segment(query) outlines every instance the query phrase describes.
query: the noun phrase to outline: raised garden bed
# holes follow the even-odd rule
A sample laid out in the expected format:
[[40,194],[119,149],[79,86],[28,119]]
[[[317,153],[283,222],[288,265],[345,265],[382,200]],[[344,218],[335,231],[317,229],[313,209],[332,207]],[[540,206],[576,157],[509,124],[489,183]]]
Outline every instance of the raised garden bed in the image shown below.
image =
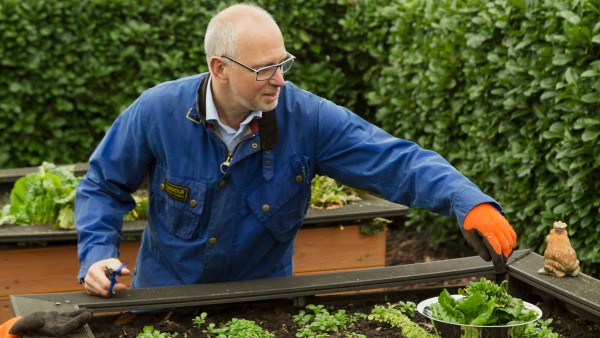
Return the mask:
[[[25,288],[24,292],[8,292],[14,313],[20,315],[39,310],[51,310],[66,311],[82,306],[94,309],[96,313],[94,320],[86,327],[70,337],[131,337],[142,331],[144,325],[154,325],[158,329],[190,337],[206,337],[202,330],[192,328],[192,319],[203,312],[208,312],[207,323],[222,323],[234,317],[249,319],[263,324],[279,337],[293,337],[295,328],[288,317],[310,303],[336,305],[353,312],[367,312],[377,302],[397,301],[417,301],[439,294],[440,287],[427,290],[413,286],[431,284],[442,285],[451,280],[483,277],[501,279],[508,278],[511,293],[530,302],[536,302],[544,311],[544,317],[556,319],[553,327],[565,337],[595,337],[600,328],[594,323],[600,318],[598,281],[585,275],[574,278],[558,279],[537,274],[542,259],[539,255],[522,250],[515,253],[511,259],[506,274],[496,275],[490,263],[483,262],[479,257],[433,263],[411,264],[400,267],[357,266],[340,269],[329,266],[321,267],[317,273],[336,271],[340,272],[310,275],[315,272],[290,278],[200,285],[171,288],[127,290],[108,300],[92,297],[80,291],[81,287],[77,283],[75,292],[55,286],[51,291]],[[60,276],[69,278],[76,275],[65,272],[64,266],[78,266],[74,247],[70,248],[71,261],[64,263],[58,262],[57,258],[69,258],[66,254],[49,251],[56,245],[51,245],[37,254],[31,261],[38,261],[40,257],[52,257],[53,261],[44,263],[46,270],[22,262],[9,269],[12,273],[2,283],[10,286],[33,280],[48,286]],[[324,229],[334,229],[339,233],[349,234],[350,225],[342,229],[335,222],[373,217],[392,217],[402,215],[408,210],[402,206],[392,205],[403,211],[384,209],[365,214],[364,207],[355,205],[358,216],[351,209],[325,210],[314,210],[314,224],[308,216],[306,230],[313,230],[317,239],[322,241],[324,236],[315,232]],[[45,225],[30,227],[0,227],[0,231],[7,229],[3,240],[0,232],[0,242],[9,247],[16,243],[43,241],[49,243],[74,242],[75,231],[54,230]],[[369,337],[383,337],[396,336],[401,332],[388,326],[363,321],[357,324],[356,333],[366,330],[363,334]],[[126,222],[127,236],[138,236],[145,222]],[[334,239],[326,245],[334,248],[333,252],[351,252],[362,245],[351,245],[350,250],[334,246],[340,243]],[[8,268],[9,254],[26,252],[18,249],[0,252],[3,266]],[[171,311],[155,311],[131,316],[128,310],[166,309],[176,309]],[[315,254],[315,263],[333,260],[329,255]],[[431,325],[417,314],[414,320],[427,329]],[[370,254],[349,261],[359,262],[368,261]],[[20,280],[16,277],[28,272],[36,276]],[[315,253],[315,248],[308,248],[308,253]],[[346,335],[330,335],[341,338]],[[307,242],[313,245],[316,239]],[[411,291],[397,291],[407,288]],[[354,293],[361,291],[360,297]]]
[[[539,306],[544,312],[544,318],[554,318],[552,327],[564,337],[596,337],[599,327],[593,322],[569,312],[567,308],[576,308],[591,318],[599,319],[595,314],[600,306],[598,299],[592,290],[598,290],[600,282],[584,274],[574,278],[559,279],[542,275],[538,276],[536,271],[544,258],[527,250],[518,250],[509,261],[507,275],[495,275],[492,265],[484,262],[478,257],[470,257],[418,264],[307,276],[290,277],[261,280],[187,286],[183,287],[129,290],[116,295],[110,300],[90,296],[82,292],[12,296],[11,301],[18,314],[25,314],[29,311],[46,307],[60,311],[82,306],[94,309],[96,313],[88,328],[96,337],[131,337],[142,331],[144,325],[151,325],[164,332],[178,332],[180,337],[208,337],[200,331],[192,327],[192,319],[204,312],[208,314],[207,321],[223,323],[233,317],[253,320],[274,333],[276,337],[294,337],[298,327],[293,325],[289,317],[309,304],[321,304],[332,305],[354,312],[366,312],[377,303],[417,301],[437,295],[442,288],[399,290],[398,287],[430,282],[441,282],[459,278],[482,277],[503,279],[508,275],[509,287],[513,283],[528,294],[523,299]],[[400,332],[385,324],[361,321],[353,332],[365,334],[369,337],[384,337],[395,336]],[[173,311],[159,311],[132,316],[128,313],[119,314],[118,311],[158,308],[173,308]],[[431,327],[428,321],[416,314],[413,320],[426,329]],[[367,294],[331,294],[359,290],[377,290]],[[552,297],[548,297],[548,290],[555,288],[558,283],[561,289]],[[329,337],[346,337],[346,335],[332,335]],[[527,283],[532,279],[537,279],[536,283]]]
[[[385,266],[386,244],[386,231],[371,235],[363,234],[356,222],[377,217],[392,218],[404,216],[408,210],[407,206],[391,203],[371,195],[364,195],[360,201],[354,202],[337,209],[309,209],[304,224],[295,241],[294,262],[294,273],[298,275],[379,267]],[[76,244],[77,235],[75,230],[56,229],[47,224],[25,225],[0,225],[0,262],[4,268],[8,269],[13,273],[0,275],[0,283],[3,287],[0,292],[0,322],[13,316],[9,303],[9,295],[36,293],[78,291],[82,288],[76,280],[79,264],[77,259]],[[35,172],[38,168],[22,168],[6,171],[0,171],[0,181],[5,193],[9,192],[15,180],[27,174]],[[140,244],[137,240],[124,241],[120,249],[122,261],[133,267]],[[145,221],[124,221],[123,234],[125,238],[135,238],[140,236],[146,224]],[[85,174],[86,164],[77,164],[75,173],[79,175]],[[123,283],[130,284],[130,277],[125,277]],[[56,273],[56,266],[60,267],[60,273]]]

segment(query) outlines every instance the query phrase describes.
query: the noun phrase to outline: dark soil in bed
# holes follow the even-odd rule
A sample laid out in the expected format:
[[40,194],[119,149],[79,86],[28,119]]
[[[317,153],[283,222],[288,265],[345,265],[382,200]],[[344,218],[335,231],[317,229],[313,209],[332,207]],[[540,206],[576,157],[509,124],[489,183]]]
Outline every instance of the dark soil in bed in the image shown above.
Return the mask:
[[[96,314],[90,325],[95,337],[136,337],[145,327],[150,325],[164,333],[178,334],[177,337],[210,337],[200,328],[194,327],[192,319],[204,312],[208,313],[205,324],[214,323],[218,326],[234,318],[251,320],[278,337],[295,337],[298,327],[291,318],[305,306],[295,306],[291,299],[274,301],[229,305],[207,306],[191,309],[182,309],[149,313],[128,313]],[[374,305],[400,301],[417,303],[421,300],[439,295],[441,289],[448,288],[450,292],[467,284],[470,280],[464,279],[404,287],[379,293],[344,295],[332,295],[305,299],[305,304],[322,304],[328,306],[330,314],[342,308],[349,313],[369,313]],[[426,234],[416,232],[397,224],[389,227],[386,265],[399,265],[475,255],[469,248],[450,243],[434,246]],[[562,337],[592,338],[600,336],[600,325],[582,318],[570,312],[559,301],[539,299],[535,304],[543,310],[543,318],[553,318],[552,329]],[[368,337],[401,337],[401,329],[365,319],[357,322],[349,331],[362,334]],[[416,312],[412,320],[430,332],[433,332],[429,321]],[[335,333],[327,337],[350,337],[347,335]]]

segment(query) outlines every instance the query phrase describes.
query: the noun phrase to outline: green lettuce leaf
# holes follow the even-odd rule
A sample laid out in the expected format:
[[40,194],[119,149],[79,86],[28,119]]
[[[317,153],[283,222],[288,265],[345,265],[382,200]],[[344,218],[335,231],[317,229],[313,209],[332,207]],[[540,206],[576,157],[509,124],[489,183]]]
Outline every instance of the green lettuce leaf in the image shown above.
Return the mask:
[[491,325],[504,325],[521,323],[530,321],[536,318],[536,312],[526,308],[522,300],[513,297],[508,294],[506,290],[506,280],[499,285],[482,277],[479,281],[470,282],[465,289],[458,289],[458,293],[464,297],[456,300],[445,289],[438,298],[438,303],[432,305],[432,316],[437,319],[458,324],[467,324],[480,326]]
[[10,194],[10,204],[3,207],[0,217],[0,225],[9,223],[22,225],[41,224],[50,224],[57,228],[74,229],[74,219],[71,215],[73,209],[77,185],[81,178],[74,176],[74,166],[68,166],[58,167],[52,163],[44,162],[38,169],[38,173],[32,173],[17,179]]

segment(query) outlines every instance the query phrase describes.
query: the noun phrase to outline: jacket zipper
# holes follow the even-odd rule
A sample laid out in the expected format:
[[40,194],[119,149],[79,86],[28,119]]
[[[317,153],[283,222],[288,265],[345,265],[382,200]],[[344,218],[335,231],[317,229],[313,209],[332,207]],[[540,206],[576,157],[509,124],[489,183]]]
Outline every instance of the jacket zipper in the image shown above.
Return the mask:
[[[230,153],[229,150],[226,158],[225,161],[221,163],[220,167],[220,171],[224,174],[226,174],[226,171],[228,167],[229,167],[232,160],[234,154],[240,144],[245,141],[255,136],[255,135],[256,134],[252,133],[248,135],[247,135],[240,140],[235,146],[233,150]],[[225,144],[225,143],[222,139],[218,133],[216,134],[218,135],[220,140]]]

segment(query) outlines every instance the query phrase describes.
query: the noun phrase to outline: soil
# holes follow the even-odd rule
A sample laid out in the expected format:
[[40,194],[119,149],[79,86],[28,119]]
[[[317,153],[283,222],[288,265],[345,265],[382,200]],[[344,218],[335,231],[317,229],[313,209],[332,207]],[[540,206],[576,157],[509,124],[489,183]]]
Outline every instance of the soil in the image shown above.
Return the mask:
[[[231,305],[207,306],[199,308],[149,313],[129,313],[97,314],[89,325],[96,337],[135,337],[142,331],[144,326],[152,325],[154,329],[166,333],[177,333],[179,337],[210,337],[200,329],[193,326],[193,319],[204,311],[208,314],[205,324],[212,323],[218,326],[234,318],[251,320],[278,337],[295,337],[299,327],[292,320],[292,316],[305,307],[293,305],[291,300],[257,302]],[[399,224],[392,224],[388,230],[387,265],[408,264],[476,255],[470,248],[452,243],[446,243],[435,246],[426,234],[416,232]],[[447,288],[451,293],[459,287],[465,286],[470,280],[465,279],[410,286],[410,289],[403,288],[388,290],[385,293],[323,296],[310,299],[308,303],[326,305],[332,313],[342,308],[348,313],[369,313],[374,305],[400,301],[417,303],[421,300],[439,295],[440,290]],[[535,304],[543,310],[543,319],[552,318],[551,329],[562,337],[575,337],[579,338],[598,337],[600,325],[582,318],[567,310],[563,304],[553,299],[545,300],[539,299]],[[360,333],[368,337],[401,337],[402,329],[365,319],[357,321],[348,331]],[[429,332],[433,332],[431,323],[416,311],[412,320]],[[351,337],[341,333],[333,333],[327,337]]]

